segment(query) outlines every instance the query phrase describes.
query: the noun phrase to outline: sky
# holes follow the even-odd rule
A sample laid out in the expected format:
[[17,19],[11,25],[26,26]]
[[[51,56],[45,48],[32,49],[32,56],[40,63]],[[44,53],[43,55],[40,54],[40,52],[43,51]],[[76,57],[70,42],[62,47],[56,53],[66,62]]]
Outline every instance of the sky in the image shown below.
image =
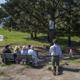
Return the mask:
[[5,0],[0,0],[0,4],[5,3]]

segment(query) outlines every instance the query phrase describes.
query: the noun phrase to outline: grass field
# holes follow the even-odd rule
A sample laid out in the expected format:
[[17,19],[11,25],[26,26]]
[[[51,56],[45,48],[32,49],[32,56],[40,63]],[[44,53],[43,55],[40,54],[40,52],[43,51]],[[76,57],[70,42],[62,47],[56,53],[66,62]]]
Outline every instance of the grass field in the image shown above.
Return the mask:
[[47,45],[49,43],[39,41],[35,40],[37,41],[33,40],[30,39],[30,34],[26,33],[19,32],[13,31],[10,32],[6,30],[2,29],[0,29],[0,35],[4,35],[4,41],[2,41],[0,42],[0,46],[3,46],[7,44],[12,44],[16,45],[17,44],[22,45],[27,44],[25,45],[29,44],[36,45],[42,45],[40,46],[44,45]]
[[[27,44],[36,45],[42,46],[45,45],[49,45],[49,43],[43,39],[44,40],[40,40],[39,39],[43,38],[46,38],[42,36],[45,36],[45,34],[40,34],[42,33],[38,34],[38,37],[40,38],[37,40],[34,40],[30,39],[30,34],[29,33],[25,33],[14,31],[9,32],[9,31],[2,29],[0,29],[0,35],[4,35],[4,41],[2,41],[0,42],[0,46],[3,46],[7,44],[12,44],[16,45],[17,44],[22,45],[26,44],[27,46]],[[59,36],[58,38],[59,40],[57,41],[59,41],[61,45],[66,47],[67,45],[67,37],[65,36]],[[76,36],[72,36],[71,40],[72,38],[72,42],[73,46],[77,46],[76,47],[80,46],[79,41],[80,41],[80,37]]]

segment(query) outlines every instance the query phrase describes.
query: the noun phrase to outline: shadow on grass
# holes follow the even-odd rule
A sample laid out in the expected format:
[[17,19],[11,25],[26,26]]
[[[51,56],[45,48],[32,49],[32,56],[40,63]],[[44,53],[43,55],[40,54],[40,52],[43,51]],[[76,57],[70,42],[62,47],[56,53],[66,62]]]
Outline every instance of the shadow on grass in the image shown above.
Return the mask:
[[[49,43],[48,38],[48,36],[39,36],[35,39],[32,39],[28,37],[23,39],[29,40],[33,40],[38,41],[44,43],[42,42],[46,42]],[[59,44],[60,44],[64,46],[68,46],[68,39],[60,38],[58,36],[58,40]],[[80,42],[75,41],[71,41],[71,46],[74,47],[79,47],[80,46]]]
[[80,69],[68,67],[63,67],[63,71],[68,71],[75,72],[79,72],[80,70]]
[[67,57],[69,58],[64,57],[64,60],[71,60],[80,59],[80,53],[78,56],[77,54],[72,57]]
[[36,38],[34,38],[32,39],[28,37],[23,39],[29,40],[33,40],[38,41],[43,43],[44,42],[48,42],[48,37],[46,36],[40,36]]
[[[68,46],[68,40],[66,39],[58,39],[59,44]],[[80,46],[80,42],[75,41],[71,41],[71,46],[74,47],[79,47]]]
[[45,66],[32,66],[32,68],[37,69],[41,69]]

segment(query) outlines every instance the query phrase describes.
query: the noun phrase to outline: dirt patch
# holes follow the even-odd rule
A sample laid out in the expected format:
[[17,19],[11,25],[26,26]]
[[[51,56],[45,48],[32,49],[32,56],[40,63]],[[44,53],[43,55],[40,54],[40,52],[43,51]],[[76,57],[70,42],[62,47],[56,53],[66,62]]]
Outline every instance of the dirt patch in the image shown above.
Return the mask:
[[[51,73],[53,72],[48,70],[48,66],[46,66],[43,68],[39,69],[29,68],[25,65],[19,65],[15,64],[15,65],[4,66],[0,66],[0,72],[3,74],[0,74],[0,80],[80,80],[80,71],[78,72],[67,71],[63,71],[63,74],[59,76],[55,76]],[[71,65],[79,68],[77,69],[80,69],[80,65],[77,66],[73,65]]]

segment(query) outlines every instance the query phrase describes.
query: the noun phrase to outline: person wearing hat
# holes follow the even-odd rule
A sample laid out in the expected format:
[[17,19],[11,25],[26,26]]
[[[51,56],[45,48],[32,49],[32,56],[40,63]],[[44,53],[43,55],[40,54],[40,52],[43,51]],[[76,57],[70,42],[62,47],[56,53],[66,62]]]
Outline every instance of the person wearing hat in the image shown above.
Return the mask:
[[54,40],[53,43],[52,47],[51,45],[49,51],[51,55],[53,68],[54,68],[54,74],[55,76],[57,71],[59,75],[60,73],[60,60],[62,57],[62,51],[60,46],[57,42],[57,40]]

